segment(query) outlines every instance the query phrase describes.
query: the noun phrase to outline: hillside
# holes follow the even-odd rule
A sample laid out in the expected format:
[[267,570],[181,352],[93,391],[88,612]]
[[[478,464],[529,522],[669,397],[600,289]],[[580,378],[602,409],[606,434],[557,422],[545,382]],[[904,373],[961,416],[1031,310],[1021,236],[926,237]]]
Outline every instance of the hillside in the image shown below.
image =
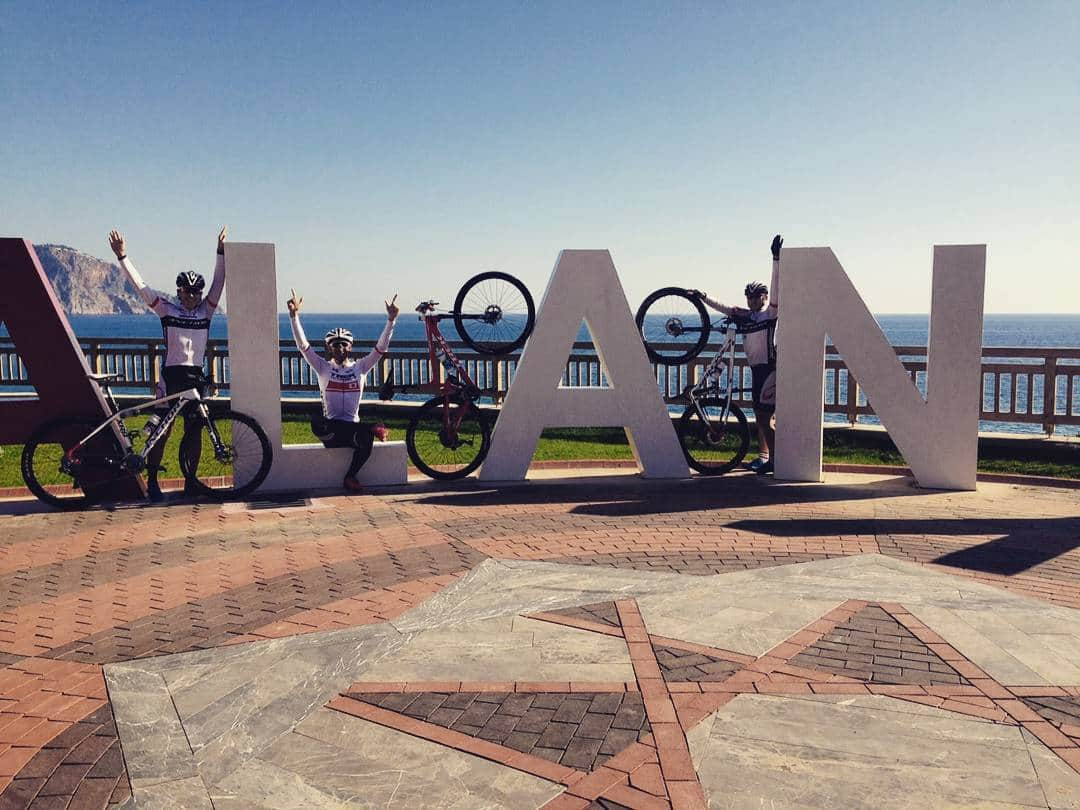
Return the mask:
[[63,245],[46,244],[33,245],[45,272],[53,286],[62,305],[69,314],[117,314],[144,313],[148,310],[118,266]]
[[[33,245],[44,270],[67,314],[89,315],[104,314],[145,314],[148,309],[118,265],[78,251],[68,246],[56,244]],[[224,308],[219,308],[218,315],[224,314]]]

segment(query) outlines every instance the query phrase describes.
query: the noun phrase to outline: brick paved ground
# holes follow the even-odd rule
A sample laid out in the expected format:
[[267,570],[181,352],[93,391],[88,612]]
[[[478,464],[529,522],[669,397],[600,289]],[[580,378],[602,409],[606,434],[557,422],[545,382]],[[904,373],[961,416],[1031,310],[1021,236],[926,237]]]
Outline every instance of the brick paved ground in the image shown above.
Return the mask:
[[[63,514],[14,505],[0,514],[0,807],[103,807],[125,801],[128,789],[100,666],[112,662],[380,622],[398,616],[458,579],[489,556],[702,575],[866,553],[884,554],[1067,607],[1080,607],[1080,525],[1073,491],[982,484],[978,493],[925,493],[901,481],[834,475],[827,486],[772,486],[752,477],[645,485],[635,479],[576,480],[572,484],[540,483],[498,489],[413,487],[376,496],[319,498],[309,508],[253,511],[207,504],[180,504]],[[925,641],[885,606],[864,605],[829,632],[803,644],[792,661],[803,686],[849,668],[871,683],[926,684],[926,689],[969,688],[970,676],[953,661],[926,653]],[[1080,724],[1076,695],[1045,688],[1003,697],[983,690],[964,705],[1009,716],[1069,749],[1051,733],[1075,731]],[[670,686],[723,680],[748,662],[654,637],[646,655]],[[609,602],[565,615],[566,622],[617,633],[618,615]],[[582,768],[601,724],[591,719],[570,757]],[[509,721],[487,719],[477,732],[516,734]],[[638,776],[644,785],[657,773],[647,769]],[[614,806],[615,799],[598,797],[595,806]],[[685,788],[668,785],[669,798]]]

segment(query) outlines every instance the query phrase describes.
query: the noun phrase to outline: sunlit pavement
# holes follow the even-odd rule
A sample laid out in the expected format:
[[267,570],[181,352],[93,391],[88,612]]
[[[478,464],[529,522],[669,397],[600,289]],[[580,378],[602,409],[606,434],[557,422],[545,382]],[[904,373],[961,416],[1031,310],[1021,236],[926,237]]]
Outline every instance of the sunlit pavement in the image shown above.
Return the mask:
[[545,470],[528,483],[495,487],[427,482],[350,497],[328,492],[292,501],[221,505],[189,501],[60,514],[28,501],[0,502],[0,807],[414,807],[603,808],[700,807],[1080,806],[1080,556],[1076,490],[983,483],[973,494],[923,491],[906,478],[830,474],[822,485],[784,485],[748,475],[652,483],[622,472]]

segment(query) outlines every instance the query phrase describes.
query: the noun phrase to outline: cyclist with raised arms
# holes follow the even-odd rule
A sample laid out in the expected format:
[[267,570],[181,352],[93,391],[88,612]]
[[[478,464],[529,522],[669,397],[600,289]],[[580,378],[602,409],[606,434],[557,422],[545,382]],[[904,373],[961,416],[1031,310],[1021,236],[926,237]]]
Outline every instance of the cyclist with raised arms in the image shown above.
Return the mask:
[[[760,456],[747,467],[761,475],[772,473],[774,468],[771,452],[775,442],[775,432],[772,422],[775,411],[776,367],[776,350],[775,333],[778,315],[777,287],[782,236],[777,234],[771,242],[772,264],[772,275],[769,287],[757,280],[747,284],[744,290],[747,302],[747,308],[726,305],[699,291],[694,291],[706,304],[733,319],[737,330],[743,337],[743,349],[752,373],[752,399],[759,442]],[[774,295],[769,299],[770,287]]]
[[348,358],[353,344],[352,332],[343,328],[331,329],[325,336],[329,359],[320,356],[311,346],[306,337],[299,318],[303,300],[291,289],[292,296],[286,303],[296,345],[317,375],[322,398],[323,414],[312,418],[311,425],[313,433],[327,447],[354,447],[353,457],[342,482],[346,490],[357,493],[363,490],[355,476],[370,456],[376,435],[385,440],[385,428],[378,426],[374,428],[360,422],[359,407],[367,374],[388,350],[399,309],[396,305],[396,293],[391,301],[385,303],[387,321],[373,350],[356,362]]
[[[204,298],[205,279],[196,271],[181,272],[176,278],[176,303],[146,284],[127,255],[125,239],[116,229],[109,233],[109,243],[121,266],[145,303],[161,320],[166,348],[166,356],[162,374],[166,396],[194,388],[205,394],[207,383],[203,367],[211,320],[217,308],[225,283],[224,245],[228,226],[223,226],[218,236],[215,267],[212,282]],[[185,412],[184,435],[181,442],[181,453],[192,463],[197,465],[201,442],[196,414]],[[147,459],[148,481],[148,497],[159,502],[163,497],[157,480],[168,436],[166,435],[152,449]]]

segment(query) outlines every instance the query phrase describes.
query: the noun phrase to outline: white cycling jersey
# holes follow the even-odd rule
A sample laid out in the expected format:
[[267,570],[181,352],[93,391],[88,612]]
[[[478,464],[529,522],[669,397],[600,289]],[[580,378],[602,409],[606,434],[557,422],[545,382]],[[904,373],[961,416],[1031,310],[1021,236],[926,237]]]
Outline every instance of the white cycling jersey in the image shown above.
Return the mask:
[[388,320],[373,350],[358,361],[349,360],[344,366],[325,359],[312,348],[305,335],[297,314],[290,317],[295,342],[300,351],[317,375],[323,403],[324,415],[327,419],[359,422],[359,407],[367,374],[388,350],[395,322]]
[[770,287],[770,295],[767,306],[759,311],[752,311],[747,308],[728,306],[706,295],[702,298],[706,304],[730,317],[735,321],[738,331],[743,337],[743,350],[750,366],[767,364],[775,361],[775,334],[778,315],[778,279],[779,261],[774,259]]
[[225,280],[224,256],[218,253],[210,289],[195,309],[188,310],[167,298],[165,294],[147,286],[129,258],[125,257],[120,262],[122,267],[142,298],[161,320],[166,348],[165,366],[187,366],[202,367],[209,334],[210,322],[218,304]]

